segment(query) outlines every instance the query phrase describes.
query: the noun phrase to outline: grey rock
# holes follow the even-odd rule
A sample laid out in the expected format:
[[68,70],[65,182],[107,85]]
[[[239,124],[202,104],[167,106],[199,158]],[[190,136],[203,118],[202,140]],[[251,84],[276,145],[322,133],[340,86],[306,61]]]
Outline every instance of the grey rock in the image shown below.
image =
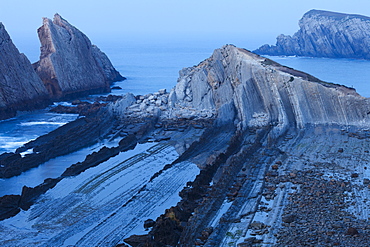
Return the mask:
[[159,107],[160,106],[162,105],[162,100],[161,99],[157,99],[155,102],[155,105]]
[[51,97],[57,99],[65,97],[72,97],[90,93],[106,92],[110,92],[110,83],[115,81],[124,79],[113,67],[106,55],[102,52],[96,46],[92,45],[88,37],[61,17],[60,15],[55,14],[53,21],[47,18],[43,18],[43,24],[38,30],[38,34],[41,44],[41,51],[40,60],[34,64],[34,68],[44,83]]
[[299,22],[300,29],[293,36],[280,34],[277,38],[276,46],[264,45],[254,51],[259,54],[272,55],[291,55],[317,57],[346,58],[370,59],[370,18],[365,16],[351,14],[347,14],[318,10],[309,10],[302,18]]
[[129,93],[127,93],[127,94],[123,96],[123,98],[117,101],[110,104],[109,105],[109,110],[114,113],[118,115],[118,116],[122,116],[126,114],[126,111],[129,106],[136,102],[135,96],[133,94]]
[[[182,109],[195,109],[198,113],[212,110],[217,113],[217,120],[219,124],[234,122],[242,129],[249,127],[275,126],[274,134],[278,135],[290,127],[296,127],[301,128],[307,124],[338,124],[366,126],[370,120],[368,113],[370,108],[369,101],[357,94],[355,90],[344,86],[324,82],[305,73],[291,69],[245,50],[231,45],[228,45],[214,51],[213,55],[195,67],[183,69],[180,73],[180,77],[177,84],[170,94],[169,99],[169,106],[173,107],[173,114],[181,113]],[[188,97],[192,97],[192,101],[187,101]]]
[[33,69],[31,64],[25,55],[19,52],[15,45],[13,43],[3,24],[0,22],[0,75],[0,120],[15,116],[17,110],[31,110],[45,106],[49,103],[49,99],[47,91],[43,83]]

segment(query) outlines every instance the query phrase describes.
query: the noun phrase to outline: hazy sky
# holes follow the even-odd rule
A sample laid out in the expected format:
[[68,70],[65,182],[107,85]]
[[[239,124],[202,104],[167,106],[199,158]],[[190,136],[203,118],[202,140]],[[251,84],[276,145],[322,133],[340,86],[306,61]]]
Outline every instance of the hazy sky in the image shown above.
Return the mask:
[[298,21],[304,13],[311,9],[319,9],[358,14],[370,16],[370,0],[311,0],[307,1],[287,0],[187,0],[103,0],[61,0],[57,1],[49,0],[0,0],[0,20],[4,25],[16,44],[29,38],[31,43],[37,41],[36,29],[42,24],[42,17],[51,17],[57,12],[92,39],[99,37],[109,38],[114,37],[126,37],[133,33],[146,34],[178,34],[195,35],[199,33],[217,33],[221,35],[232,33],[244,36],[258,37],[263,36],[270,37],[265,43],[274,43],[277,35],[282,33],[291,34],[298,30]]

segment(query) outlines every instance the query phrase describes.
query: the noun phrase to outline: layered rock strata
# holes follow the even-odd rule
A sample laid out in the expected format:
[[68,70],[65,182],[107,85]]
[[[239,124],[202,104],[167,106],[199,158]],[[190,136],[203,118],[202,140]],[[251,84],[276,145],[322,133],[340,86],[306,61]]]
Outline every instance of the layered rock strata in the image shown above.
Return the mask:
[[[347,176],[359,169],[369,160],[368,151],[362,150],[359,155],[365,161],[354,167],[347,167],[335,152],[344,152],[339,147],[350,135],[361,140],[353,146],[363,148],[368,139],[370,106],[367,99],[357,94],[353,89],[335,84],[326,83],[305,73],[291,69],[242,49],[228,45],[215,51],[213,55],[195,67],[182,69],[178,83],[168,96],[168,110],[159,112],[159,119],[178,119],[188,115],[192,112],[212,112],[215,119],[213,130],[205,131],[199,140],[186,148],[183,157],[197,163],[202,169],[201,174],[180,193],[182,200],[159,217],[148,235],[133,236],[124,240],[136,246],[222,246],[229,245],[248,246],[254,243],[263,243],[269,245],[279,243],[295,243],[300,237],[290,237],[286,235],[276,239],[279,229],[284,234],[286,217],[289,213],[288,200],[291,191],[291,184],[297,176],[291,164],[297,164],[295,168],[320,176],[316,168],[327,169],[323,165],[325,159],[330,157],[332,166],[340,166],[336,171],[339,176]],[[276,177],[280,174],[291,176],[282,181],[281,192],[271,185],[269,177]],[[263,222],[258,221],[264,213],[263,205],[275,206],[274,213]],[[323,135],[316,141],[322,146],[326,139],[329,150],[323,152],[315,151],[315,135]],[[330,241],[342,239],[340,233],[352,224],[358,224],[354,223],[339,226]],[[313,236],[319,235],[320,229],[309,225]],[[365,236],[349,242],[362,243],[367,241]],[[225,133],[227,142],[220,142],[221,133]],[[302,152],[307,152],[308,157],[301,160],[295,156],[302,157]],[[322,238],[314,238],[311,243],[322,243]],[[283,171],[278,168],[283,164],[291,168]],[[316,211],[325,212],[325,208],[315,208]],[[295,154],[295,146],[303,149]],[[308,216],[313,212],[306,208]],[[356,205],[365,206],[355,200]],[[307,148],[309,138],[312,143]],[[216,144],[223,143],[222,147]]]
[[346,58],[370,59],[370,18],[365,16],[351,14],[347,14],[318,10],[312,10],[304,14],[299,23],[300,29],[293,36],[280,34],[277,38],[276,46],[264,45],[253,52],[260,54],[269,55],[306,56],[315,57]]
[[[123,138],[117,147],[103,147],[99,152],[88,155],[84,161],[76,163],[66,170],[62,177],[84,175],[84,171],[91,172],[91,178],[77,191],[65,195],[65,199],[61,200],[58,193],[51,189],[49,196],[56,195],[48,204],[47,194],[42,200],[37,198],[46,185],[34,189],[24,188],[22,195],[1,197],[0,203],[5,213],[4,218],[17,213],[23,196],[25,208],[30,207],[33,227],[46,224],[55,225],[60,217],[68,219],[68,226],[51,236],[41,226],[34,238],[14,228],[12,219],[3,221],[1,236],[5,245],[12,238],[22,238],[22,243],[40,243],[40,234],[45,237],[42,241],[59,245],[71,244],[72,235],[76,244],[98,245],[102,243],[112,246],[125,246],[124,241],[133,246],[248,246],[255,244],[271,246],[310,244],[314,246],[331,245],[361,246],[368,241],[368,187],[370,175],[366,168],[370,160],[368,147],[370,122],[370,107],[368,99],[360,96],[353,89],[338,85],[326,83],[308,74],[285,67],[247,51],[228,44],[215,52],[212,56],[196,66],[182,70],[177,86],[168,94],[165,90],[142,96],[127,95],[104,108],[112,118],[99,120],[108,123],[102,128],[110,131],[109,138]],[[146,203],[154,195],[172,197],[165,188],[171,179],[177,180],[182,178],[179,173],[195,163],[201,170],[193,181],[183,182],[184,187],[179,194],[181,198],[177,205],[169,208],[154,221],[144,218],[160,206],[150,200],[149,210]],[[124,170],[150,153],[157,153],[166,158],[158,165],[162,168],[156,171],[142,183]],[[116,179],[114,175],[120,175],[119,183],[133,180],[137,185],[128,187],[130,195],[125,193],[106,203],[105,211],[92,206],[89,195],[95,195],[97,191],[103,191],[100,201],[108,194],[115,194],[117,189],[104,191]],[[157,147],[123,160],[114,160],[104,173],[86,169],[97,166],[138,142],[158,141]],[[64,131],[67,138],[71,133],[60,128],[60,139],[53,141],[52,134],[27,145],[19,152],[32,148],[37,152],[49,144],[59,143]],[[79,220],[75,222],[69,221],[76,217],[75,205],[70,203],[73,196],[85,205],[78,215]],[[142,222],[150,231],[143,235],[129,235],[139,231],[137,222]],[[160,153],[172,144],[180,155]],[[142,211],[141,217],[122,223],[133,212]],[[166,177],[165,173],[181,164],[180,169]],[[151,189],[151,183],[162,179],[160,186]],[[42,210],[53,206],[53,216]],[[60,200],[63,205],[63,215],[56,205]],[[94,128],[87,123],[83,124],[88,128],[82,135]],[[63,178],[62,183],[70,181]]]
[[45,106],[49,103],[47,90],[40,79],[34,71],[29,61],[24,54],[19,53],[18,49],[16,48],[2,23],[0,23],[0,75],[0,120],[14,116],[17,110],[29,110]]
[[183,69],[180,73],[180,77],[177,84],[169,96],[169,105],[173,108],[167,117],[173,117],[184,109],[194,109],[198,112],[203,111],[215,111],[219,124],[234,122],[242,130],[253,127],[273,126],[277,134],[291,127],[303,128],[306,124],[332,124],[345,125],[368,126],[370,119],[370,109],[369,100],[357,94],[354,89],[339,85],[325,82],[307,74],[281,65],[243,49],[228,45],[216,50],[212,56],[195,67]]
[[65,97],[74,97],[83,94],[105,92],[110,91],[110,83],[124,79],[114,68],[106,55],[90,42],[86,35],[70,24],[58,14],[55,14],[53,21],[47,18],[43,18],[43,25],[38,29],[38,33],[41,44],[41,51],[40,60],[34,64],[34,68],[44,83],[48,91],[52,98],[57,99]]

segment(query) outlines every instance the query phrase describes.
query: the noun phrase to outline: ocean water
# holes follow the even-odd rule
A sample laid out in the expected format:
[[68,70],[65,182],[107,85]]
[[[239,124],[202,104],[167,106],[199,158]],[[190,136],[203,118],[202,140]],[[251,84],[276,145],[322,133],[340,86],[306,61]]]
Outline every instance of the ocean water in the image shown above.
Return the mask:
[[[227,44],[235,44],[236,46],[252,50],[264,43],[263,38],[256,38],[252,36],[242,37],[233,35],[225,36],[201,36],[143,36],[113,37],[100,37],[93,40],[108,56],[116,68],[127,80],[115,84],[122,88],[111,93],[120,95],[129,92],[136,94],[146,94],[165,88],[169,90],[176,84],[179,70],[185,67],[194,66],[210,56],[215,49]],[[325,81],[337,83],[356,88],[362,96],[370,97],[370,61],[346,59],[311,58],[297,57],[268,57],[282,64],[311,74]],[[48,113],[45,109],[20,115],[10,120],[0,121],[0,153],[13,151],[24,143],[49,132],[63,124],[75,119],[77,115]],[[37,177],[37,182],[49,177],[57,177],[61,173],[78,158],[72,157],[61,158],[62,162],[55,160],[10,180],[2,180],[0,184],[2,194],[7,194],[5,186],[12,192],[17,191],[24,185],[36,186],[33,178]],[[38,47],[23,45],[22,50],[32,62],[37,61]]]
[[19,114],[17,117],[5,120],[0,121],[0,154],[6,152],[13,152],[19,147],[31,140],[35,139],[41,135],[46,134],[59,127],[67,123],[76,119],[79,116],[75,114],[60,114],[48,112],[47,109]]
[[354,88],[361,95],[365,97],[370,97],[370,60],[347,59],[343,58],[338,59],[326,58],[297,57],[269,56],[265,56],[281,64],[310,74],[326,82],[332,82]]

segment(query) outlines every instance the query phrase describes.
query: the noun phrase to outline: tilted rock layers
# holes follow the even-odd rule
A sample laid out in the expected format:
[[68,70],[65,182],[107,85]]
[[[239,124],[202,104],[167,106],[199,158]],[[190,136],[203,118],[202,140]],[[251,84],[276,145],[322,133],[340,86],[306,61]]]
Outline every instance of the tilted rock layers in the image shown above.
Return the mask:
[[241,129],[251,127],[274,126],[276,136],[291,127],[301,128],[308,124],[331,124],[365,126],[370,123],[370,107],[369,100],[361,96],[353,89],[338,85],[324,82],[307,74],[281,65],[243,49],[228,45],[214,51],[213,55],[195,67],[183,69],[180,73],[180,77],[177,84],[169,96],[169,104],[172,108],[173,117],[183,109],[193,109],[197,111],[216,110],[219,124],[232,121]]
[[17,110],[30,110],[38,107],[45,106],[48,102],[48,93],[43,83],[34,71],[30,62],[24,54],[19,53],[18,49],[16,48],[2,23],[0,23],[0,120],[14,116]]
[[317,10],[311,10],[305,14],[299,22],[300,30],[292,36],[280,34],[277,38],[277,42],[275,46],[265,45],[254,51],[258,54],[273,55],[291,55],[317,57],[347,58],[370,59],[370,17],[358,15],[337,13],[333,12]]
[[59,98],[75,96],[82,94],[104,92],[110,91],[110,83],[124,79],[114,68],[106,55],[95,46],[91,44],[90,40],[83,33],[63,19],[60,15],[55,14],[53,21],[44,17],[43,21],[43,25],[38,29],[38,33],[41,44],[41,51],[40,60],[34,66],[37,73],[44,83],[52,98]]

